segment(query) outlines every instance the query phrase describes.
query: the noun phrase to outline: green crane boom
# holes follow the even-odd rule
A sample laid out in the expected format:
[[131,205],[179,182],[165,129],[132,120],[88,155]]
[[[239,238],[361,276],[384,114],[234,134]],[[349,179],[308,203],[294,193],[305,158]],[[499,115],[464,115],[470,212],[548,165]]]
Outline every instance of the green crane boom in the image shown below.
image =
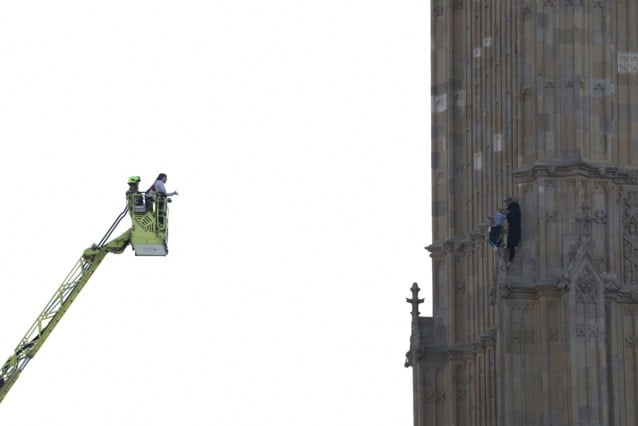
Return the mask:
[[[0,403],[2,401],[29,362],[36,354],[108,253],[121,254],[130,243],[138,256],[163,256],[167,254],[167,202],[171,199],[160,198],[155,202],[156,206],[140,204],[141,193],[127,193],[127,205],[99,243],[85,250],[62,283],[16,347],[13,353],[0,369]],[[134,225],[116,239],[106,242],[122,219],[126,216],[129,211]]]

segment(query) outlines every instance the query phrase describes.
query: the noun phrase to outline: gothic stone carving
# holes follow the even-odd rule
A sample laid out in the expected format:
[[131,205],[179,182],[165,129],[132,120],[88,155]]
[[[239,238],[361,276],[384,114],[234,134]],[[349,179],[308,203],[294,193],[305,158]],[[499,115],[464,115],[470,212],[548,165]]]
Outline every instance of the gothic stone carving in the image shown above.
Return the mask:
[[624,191],[622,203],[623,207],[622,228],[622,241],[623,245],[622,249],[623,257],[623,281],[625,285],[638,285],[638,190],[633,189]]
[[576,283],[577,290],[576,301],[577,304],[597,304],[598,300],[597,289],[598,285],[593,275],[592,271],[588,267],[584,272],[578,279]]

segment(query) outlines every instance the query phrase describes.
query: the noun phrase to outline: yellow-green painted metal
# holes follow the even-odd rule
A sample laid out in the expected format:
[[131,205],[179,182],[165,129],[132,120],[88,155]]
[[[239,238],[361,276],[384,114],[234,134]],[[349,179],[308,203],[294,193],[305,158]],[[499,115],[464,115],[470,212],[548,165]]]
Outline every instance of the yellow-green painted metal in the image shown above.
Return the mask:
[[107,253],[121,253],[129,245],[132,232],[132,228],[102,247],[93,247],[85,250],[83,254],[74,266],[20,342],[13,353],[0,369],[0,402],[2,401],[28,363],[35,355],[46,340],[69,307],[105,257]]
[[[133,245],[136,255],[155,256],[167,254],[168,220],[168,203],[171,199],[156,193],[152,199],[143,193],[128,191],[127,196],[127,207],[111,227],[100,244],[87,248],[15,349],[13,353],[0,369],[0,402],[2,401],[28,363],[36,354],[72,303],[108,253],[122,253],[129,244]],[[132,227],[118,237],[105,244],[105,242],[128,210],[132,220]]]
[[147,194],[136,192],[131,192],[127,194],[128,204],[133,226],[133,233],[131,239],[131,243],[136,255],[141,256],[162,256],[168,254],[167,240],[168,242],[168,203],[172,200],[161,194],[154,194],[152,198]]

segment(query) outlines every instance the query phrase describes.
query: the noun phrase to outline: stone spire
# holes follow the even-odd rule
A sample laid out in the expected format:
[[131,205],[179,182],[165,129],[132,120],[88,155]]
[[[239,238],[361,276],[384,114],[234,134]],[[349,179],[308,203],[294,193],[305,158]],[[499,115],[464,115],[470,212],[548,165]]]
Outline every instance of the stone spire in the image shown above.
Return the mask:
[[418,294],[420,290],[416,282],[411,286],[412,298],[406,298],[406,301],[412,305],[412,333],[410,337],[410,346],[409,350],[406,354],[406,359],[404,365],[406,368],[412,366],[414,362],[419,360],[421,355],[421,342],[419,326],[419,304],[423,303],[424,299],[422,298],[418,298]]

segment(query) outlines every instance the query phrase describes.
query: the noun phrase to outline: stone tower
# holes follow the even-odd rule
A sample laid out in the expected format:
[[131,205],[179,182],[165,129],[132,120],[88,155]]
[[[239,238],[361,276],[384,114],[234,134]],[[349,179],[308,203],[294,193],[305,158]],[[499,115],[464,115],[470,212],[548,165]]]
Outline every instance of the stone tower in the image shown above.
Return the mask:
[[[638,0],[431,0],[432,67],[432,211],[433,243],[427,248],[433,261],[433,317],[420,317],[417,285],[412,288],[412,332],[406,364],[414,370],[414,425],[500,425],[638,425]],[[522,236],[511,266],[507,268],[505,248],[494,253],[486,243],[490,217],[509,195],[521,204]]]

